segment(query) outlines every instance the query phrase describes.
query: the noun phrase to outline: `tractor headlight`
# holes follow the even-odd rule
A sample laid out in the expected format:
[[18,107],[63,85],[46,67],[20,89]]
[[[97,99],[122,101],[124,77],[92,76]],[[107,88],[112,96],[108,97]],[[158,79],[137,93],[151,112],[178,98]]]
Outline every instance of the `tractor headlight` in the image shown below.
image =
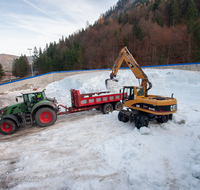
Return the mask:
[[4,111],[4,109],[0,109],[0,115],[3,115]]
[[0,109],[0,115],[3,116],[4,114],[4,112],[7,107],[3,107],[5,108]]

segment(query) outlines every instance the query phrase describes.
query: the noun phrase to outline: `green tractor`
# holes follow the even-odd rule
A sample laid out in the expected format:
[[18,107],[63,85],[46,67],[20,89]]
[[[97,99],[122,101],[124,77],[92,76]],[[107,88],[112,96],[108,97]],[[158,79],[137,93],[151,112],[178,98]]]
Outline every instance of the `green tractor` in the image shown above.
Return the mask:
[[45,94],[44,90],[40,91],[34,91],[27,93],[22,93],[22,95],[16,97],[16,101],[18,102],[18,97],[23,98],[23,102],[8,106],[1,109],[0,110],[0,132],[3,134],[10,134],[14,133],[17,128],[20,127],[25,127],[30,126],[36,123],[40,126],[44,127],[49,126],[54,124],[57,119],[57,114],[59,110],[56,99],[47,98]]

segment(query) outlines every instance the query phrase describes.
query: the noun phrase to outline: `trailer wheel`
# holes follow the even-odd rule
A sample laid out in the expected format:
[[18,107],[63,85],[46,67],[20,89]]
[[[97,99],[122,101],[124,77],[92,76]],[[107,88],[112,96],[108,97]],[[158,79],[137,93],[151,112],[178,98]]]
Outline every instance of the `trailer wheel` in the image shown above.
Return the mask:
[[169,118],[169,115],[162,115],[161,117],[157,118],[156,119],[157,122],[160,123],[164,123],[168,122]]
[[13,121],[9,119],[5,119],[1,121],[0,122],[0,132],[5,135],[11,134],[15,132],[16,128],[16,123]]
[[43,127],[49,126],[54,124],[57,119],[57,115],[55,111],[53,109],[49,108],[43,108],[39,109],[36,113],[35,118],[35,122],[36,120],[37,124]]
[[103,113],[106,114],[110,114],[108,113],[113,111],[113,107],[112,104],[108,103],[104,105],[103,108]]
[[117,102],[117,104],[116,102],[114,106],[115,110],[119,111],[122,110],[123,106],[121,102]]

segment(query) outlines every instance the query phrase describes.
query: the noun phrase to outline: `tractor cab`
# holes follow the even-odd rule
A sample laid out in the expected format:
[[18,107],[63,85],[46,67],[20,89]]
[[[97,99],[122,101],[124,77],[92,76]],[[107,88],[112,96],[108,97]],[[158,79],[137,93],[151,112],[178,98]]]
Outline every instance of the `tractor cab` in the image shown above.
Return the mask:
[[126,101],[132,100],[136,100],[138,96],[139,97],[144,97],[144,91],[143,86],[124,86],[123,89],[123,98],[122,100],[124,104]]
[[16,97],[16,101],[18,102],[18,97],[23,97],[23,104],[24,102],[26,109],[27,107],[26,111],[30,112],[31,111],[33,106],[37,103],[42,100],[45,100],[46,98],[46,94],[45,96],[44,90],[42,91],[36,91],[25,93],[23,94],[22,92],[22,96],[20,96]]

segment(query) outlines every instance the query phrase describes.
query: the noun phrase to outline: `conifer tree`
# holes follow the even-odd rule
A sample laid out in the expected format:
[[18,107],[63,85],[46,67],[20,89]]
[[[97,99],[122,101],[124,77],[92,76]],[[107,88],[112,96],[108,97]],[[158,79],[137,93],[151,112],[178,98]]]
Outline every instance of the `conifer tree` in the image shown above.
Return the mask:
[[136,21],[133,26],[133,33],[134,37],[135,37],[141,41],[142,41],[143,37],[142,29],[141,26],[136,24]]
[[195,22],[197,18],[198,15],[197,12],[196,6],[193,0],[191,0],[186,11],[186,15],[185,13],[186,17],[186,19],[188,23],[193,22]]
[[194,40],[193,54],[192,56],[193,62],[200,62],[200,31],[199,33],[200,29],[200,22],[198,22],[195,26],[193,32],[193,42]]
[[27,58],[25,54],[24,56],[22,55],[18,58],[14,59],[12,69],[12,73],[14,76],[22,78],[22,77],[26,76],[29,72],[29,63]]
[[186,11],[186,12],[185,16],[186,14],[187,26],[189,39],[188,48],[188,62],[190,61],[191,51],[191,45],[192,47],[191,43],[192,39],[191,41],[191,35],[194,30],[195,21],[196,21],[198,17],[197,16],[198,14],[197,13],[196,6],[193,0],[191,0]]
[[33,54],[34,52],[33,59],[33,64],[35,68],[35,64],[37,64],[38,55],[38,51],[36,47],[34,47],[34,49]]
[[153,22],[158,22],[156,23],[162,27],[164,26],[162,15],[163,14],[161,14],[157,15],[154,19]]
[[0,81],[4,75],[4,73],[3,68],[1,62],[0,65]]
[[178,21],[178,20],[180,13],[179,7],[177,1],[178,0],[172,0],[170,6],[170,22],[173,26],[174,28],[174,26]]

